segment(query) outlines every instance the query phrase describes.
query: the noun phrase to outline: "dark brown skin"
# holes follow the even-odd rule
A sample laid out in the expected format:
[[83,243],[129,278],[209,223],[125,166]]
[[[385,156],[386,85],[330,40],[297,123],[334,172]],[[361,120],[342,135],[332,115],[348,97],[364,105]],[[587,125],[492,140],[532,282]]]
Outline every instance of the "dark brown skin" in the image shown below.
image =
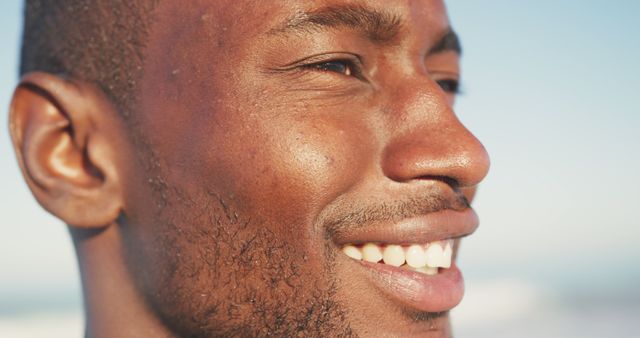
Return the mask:
[[[125,122],[103,93],[90,83],[39,73],[25,75],[16,91],[11,109],[11,131],[18,158],[28,184],[43,207],[69,224],[77,250],[86,300],[88,337],[316,336],[395,336],[450,337],[447,314],[419,313],[379,293],[339,250],[326,221],[361,208],[372,208],[440,196],[463,195],[470,201],[489,167],[488,155],[480,143],[459,121],[452,110],[455,94],[443,90],[437,81],[460,78],[459,55],[451,49],[430,53],[450,28],[442,0],[401,1],[237,1],[167,1],[160,3],[146,54],[147,61],[134,122]],[[295,14],[327,7],[375,10],[401,18],[399,30],[374,33],[343,26],[288,30],[282,24]],[[336,63],[316,67],[302,65],[353,59],[355,65]]]

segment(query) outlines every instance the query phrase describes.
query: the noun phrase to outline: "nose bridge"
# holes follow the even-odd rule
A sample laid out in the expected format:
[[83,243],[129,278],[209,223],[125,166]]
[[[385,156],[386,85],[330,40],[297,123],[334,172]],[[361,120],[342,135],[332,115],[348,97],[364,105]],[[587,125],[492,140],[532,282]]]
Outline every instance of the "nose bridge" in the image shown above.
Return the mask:
[[437,177],[453,183],[459,187],[469,187],[477,185],[487,174],[489,166],[489,158],[485,149],[476,137],[462,125],[449,104],[446,96],[434,81],[425,76],[407,81],[403,81],[402,85],[395,86],[389,97],[386,119],[388,134],[381,161],[382,170],[387,177],[395,181],[402,182]]

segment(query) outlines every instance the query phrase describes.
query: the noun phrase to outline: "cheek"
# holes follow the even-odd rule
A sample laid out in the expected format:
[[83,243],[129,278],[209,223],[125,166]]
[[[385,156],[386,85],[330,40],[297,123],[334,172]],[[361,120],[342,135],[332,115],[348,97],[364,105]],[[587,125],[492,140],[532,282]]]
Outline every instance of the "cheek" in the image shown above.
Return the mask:
[[315,118],[308,116],[289,119],[243,120],[240,125],[246,126],[241,130],[229,128],[217,128],[206,135],[212,135],[204,146],[209,152],[198,151],[199,154],[207,154],[202,160],[196,175],[203,178],[209,188],[233,200],[239,210],[247,215],[260,218],[280,227],[290,235],[291,225],[296,225],[304,229],[295,229],[296,235],[305,237],[306,231],[323,207],[356,184],[366,169],[373,146],[364,128],[348,118]]
[[[163,212],[143,219],[152,219],[144,233],[127,237],[138,239],[128,245],[139,267],[145,267],[142,279],[150,292],[149,297],[158,308],[170,309],[165,315],[169,318],[184,318],[186,313],[195,314],[189,317],[192,322],[176,323],[179,327],[210,325],[212,320],[223,320],[231,324],[234,319],[251,319],[255,308],[266,309],[280,319],[296,315],[295,310],[306,309],[309,304],[327,304],[318,300],[332,293],[332,255],[326,251],[323,231],[314,227],[314,220],[323,208],[359,181],[372,153],[373,145],[367,130],[355,120],[345,115],[295,119],[288,117],[265,119],[250,118],[250,114],[230,114],[218,117],[194,119],[183,132],[189,136],[176,139],[160,149],[172,165],[163,167],[167,186],[167,201]],[[269,290],[261,293],[254,300],[255,290]],[[325,318],[327,310],[321,307],[320,312]],[[231,306],[237,303],[249,305],[243,307]],[[212,294],[201,290],[215,290]],[[218,314],[214,309],[224,309]]]

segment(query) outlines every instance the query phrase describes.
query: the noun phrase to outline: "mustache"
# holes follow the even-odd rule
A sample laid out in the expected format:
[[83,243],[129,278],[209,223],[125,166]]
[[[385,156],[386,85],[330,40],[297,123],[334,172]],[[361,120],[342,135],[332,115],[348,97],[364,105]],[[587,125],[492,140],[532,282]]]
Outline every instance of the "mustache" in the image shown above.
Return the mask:
[[398,222],[405,219],[436,212],[447,210],[462,211],[471,207],[470,202],[459,190],[449,194],[439,193],[429,193],[422,196],[415,196],[400,200],[350,208],[350,212],[337,213],[326,218],[323,223],[330,236],[344,231],[369,226],[373,223],[382,222]]

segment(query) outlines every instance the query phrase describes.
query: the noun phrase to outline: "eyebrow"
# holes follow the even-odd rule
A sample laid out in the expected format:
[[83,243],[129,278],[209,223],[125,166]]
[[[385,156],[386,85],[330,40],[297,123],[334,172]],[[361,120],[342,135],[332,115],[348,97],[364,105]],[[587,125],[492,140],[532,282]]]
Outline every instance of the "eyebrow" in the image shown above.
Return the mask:
[[380,43],[389,42],[395,39],[402,27],[402,20],[400,16],[391,13],[378,11],[367,7],[355,5],[342,5],[338,6],[330,6],[307,12],[301,12],[286,20],[285,24],[272,30],[271,33],[286,33],[292,31],[310,32],[325,28],[339,28],[344,27],[358,30],[363,33],[366,37],[372,41]]
[[458,54],[462,54],[462,49],[459,37],[455,31],[451,28],[448,28],[442,36],[438,41],[429,51],[429,55],[450,51],[456,52]]
[[[328,28],[340,28],[345,27],[359,31],[371,41],[379,44],[391,42],[397,38],[403,27],[404,22],[401,16],[393,13],[380,11],[360,5],[340,5],[338,6],[330,6],[307,12],[300,12],[292,16],[281,25],[269,31],[270,34],[284,34],[292,32],[312,32]],[[461,54],[462,50],[458,35],[449,27],[429,51],[429,55],[450,51]]]

